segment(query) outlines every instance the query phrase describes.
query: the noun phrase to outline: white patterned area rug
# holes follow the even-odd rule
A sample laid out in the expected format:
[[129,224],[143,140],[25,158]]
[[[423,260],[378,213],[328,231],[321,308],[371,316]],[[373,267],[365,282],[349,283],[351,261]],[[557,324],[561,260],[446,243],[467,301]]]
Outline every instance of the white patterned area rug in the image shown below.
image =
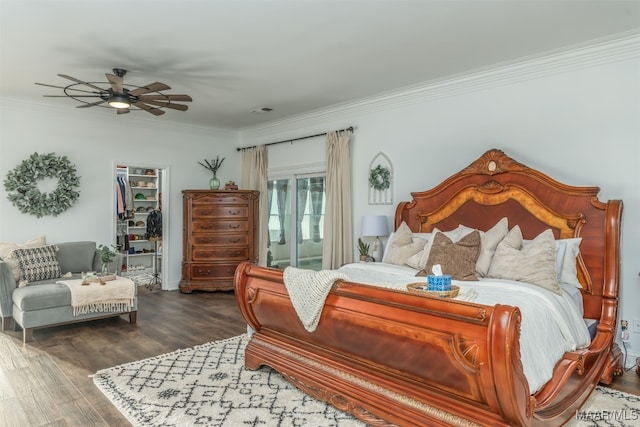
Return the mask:
[[[272,369],[264,367],[255,371],[245,370],[244,365],[244,350],[248,340],[246,334],[231,338],[99,371],[93,376],[94,382],[98,387],[134,426],[161,426],[166,427],[205,426],[258,426],[262,427],[329,426],[349,427],[366,425],[354,417],[303,393]],[[584,407],[568,425],[572,427],[611,426],[623,427],[640,425],[640,397],[598,387]]]

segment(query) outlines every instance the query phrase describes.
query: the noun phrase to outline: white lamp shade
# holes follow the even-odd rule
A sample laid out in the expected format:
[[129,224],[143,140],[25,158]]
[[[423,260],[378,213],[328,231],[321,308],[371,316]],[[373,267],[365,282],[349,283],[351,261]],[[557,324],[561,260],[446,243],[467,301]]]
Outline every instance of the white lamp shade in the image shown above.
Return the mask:
[[363,217],[361,234],[364,236],[385,236],[389,234],[388,228],[387,217],[383,215],[367,215]]

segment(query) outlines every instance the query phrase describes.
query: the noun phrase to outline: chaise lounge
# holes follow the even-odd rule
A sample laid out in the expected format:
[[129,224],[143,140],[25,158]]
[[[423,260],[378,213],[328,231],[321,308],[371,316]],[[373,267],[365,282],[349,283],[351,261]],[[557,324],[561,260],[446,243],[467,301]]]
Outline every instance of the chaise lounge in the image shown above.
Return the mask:
[[[20,279],[16,280],[17,274],[8,259],[0,260],[0,311],[3,331],[8,329],[13,318],[14,328],[20,327],[23,331],[23,341],[26,342],[32,339],[33,329],[127,314],[131,324],[135,324],[137,317],[137,288],[133,286],[133,297],[124,309],[100,311],[93,310],[85,313],[74,313],[70,288],[57,282],[81,279],[82,272],[101,271],[103,264],[95,242],[89,241],[57,243],[55,253],[62,277],[52,277],[42,280],[32,281],[21,287]],[[110,271],[118,271],[122,263],[122,255],[118,253],[110,265]]]

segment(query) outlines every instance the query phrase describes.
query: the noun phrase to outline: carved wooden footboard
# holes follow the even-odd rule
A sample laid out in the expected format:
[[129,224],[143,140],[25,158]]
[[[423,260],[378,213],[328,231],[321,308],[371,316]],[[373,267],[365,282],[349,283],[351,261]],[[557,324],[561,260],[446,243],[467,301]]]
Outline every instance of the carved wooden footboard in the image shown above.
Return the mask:
[[588,348],[566,353],[555,367],[553,377],[542,389],[531,395],[520,358],[519,340],[521,315],[518,308],[504,305],[489,306],[441,299],[343,281],[337,282],[327,297],[317,329],[309,333],[302,325],[289,299],[281,271],[243,263],[236,270],[235,283],[236,298],[244,318],[255,331],[246,349],[245,364],[251,370],[265,364],[279,371],[302,390],[356,416],[371,425],[479,425],[498,426],[561,425],[573,417],[599,381],[608,382],[620,365],[620,353],[614,342],[618,306],[619,232],[622,205],[620,201],[598,202],[596,187],[568,187],[516,162],[497,150],[492,150],[461,172],[449,178],[433,190],[413,194],[414,201],[400,203],[396,212],[396,227],[404,220],[416,231],[429,231],[435,226],[446,230],[446,224],[461,224],[482,229],[505,215],[531,236],[550,226],[558,237],[582,237],[581,255],[577,261],[585,308],[585,316],[599,320],[597,334]]
[[[347,282],[339,282],[328,298],[318,327],[312,334],[305,330],[291,305],[279,271],[244,264],[237,269],[236,290],[242,313],[256,332],[246,350],[245,365],[253,370],[264,363],[282,372],[294,383],[309,393],[356,415],[371,425],[380,425],[379,418],[401,425],[424,425],[426,418],[433,418],[432,423],[452,424],[451,413],[470,419],[483,419],[486,424],[499,425],[506,420],[509,425],[523,424],[526,420],[529,392],[519,359],[519,310],[506,306],[487,307],[468,303],[453,304],[433,298],[421,298],[405,293],[379,289]],[[505,406],[503,400],[507,395],[509,404]]]

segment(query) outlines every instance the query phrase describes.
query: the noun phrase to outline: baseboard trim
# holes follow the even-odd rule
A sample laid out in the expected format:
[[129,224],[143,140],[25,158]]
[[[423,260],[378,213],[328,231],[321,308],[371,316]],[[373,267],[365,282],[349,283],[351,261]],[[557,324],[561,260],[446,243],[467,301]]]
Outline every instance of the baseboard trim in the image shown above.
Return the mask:
[[628,347],[628,342],[625,348],[625,343],[622,343],[621,349],[625,358],[625,368],[628,369],[634,368],[636,367],[638,362],[638,358],[640,358],[640,353],[639,353],[635,351],[630,351]]

